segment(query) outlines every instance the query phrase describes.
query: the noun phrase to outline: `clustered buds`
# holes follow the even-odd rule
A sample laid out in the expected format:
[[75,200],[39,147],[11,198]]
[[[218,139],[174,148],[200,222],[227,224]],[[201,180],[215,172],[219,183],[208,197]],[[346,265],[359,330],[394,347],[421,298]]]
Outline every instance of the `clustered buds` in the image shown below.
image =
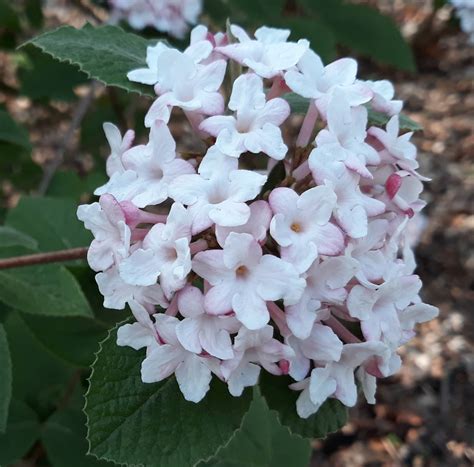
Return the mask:
[[141,30],[147,27],[154,28],[177,38],[183,38],[188,30],[190,24],[192,25],[196,24],[202,11],[202,0],[108,0],[112,10],[111,15],[112,21],[126,20],[132,28]]
[[[287,42],[290,31],[263,27],[251,37],[235,24],[228,34],[210,34],[203,25],[192,30],[190,46],[183,52],[161,43],[147,49],[147,68],[130,71],[128,79],[153,86],[158,96],[144,119],[150,133],[148,144],[132,146],[134,135],[130,129],[122,139],[119,130],[109,122],[103,126],[112,151],[107,162],[108,183],[96,190],[100,201],[79,207],[78,216],[95,235],[87,256],[107,308],[123,309],[128,303],[136,321],[119,327],[117,344],[147,351],[140,370],[143,382],[158,382],[174,374],[185,398],[196,403],[206,396],[212,375],[227,383],[231,395],[240,396],[245,388],[257,384],[261,369],[275,375],[289,375],[294,381],[289,388],[300,392],[296,410],[302,418],[313,414],[329,398],[336,398],[349,407],[357,402],[357,379],[369,403],[374,403],[376,379],[394,374],[402,364],[396,350],[414,336],[414,325],[435,318],[438,309],[423,303],[419,296],[421,285],[406,235],[408,222],[425,204],[418,198],[423,189],[411,133],[400,134],[399,117],[403,102],[394,100],[394,89],[389,81],[364,81],[356,78],[357,62],[346,57],[325,66],[306,40]],[[183,111],[194,131],[196,152],[179,154],[168,124],[177,107]],[[309,107],[296,137],[290,137],[294,123],[282,132],[291,112],[286,96],[305,98]],[[385,129],[368,125],[368,108],[391,116]]]

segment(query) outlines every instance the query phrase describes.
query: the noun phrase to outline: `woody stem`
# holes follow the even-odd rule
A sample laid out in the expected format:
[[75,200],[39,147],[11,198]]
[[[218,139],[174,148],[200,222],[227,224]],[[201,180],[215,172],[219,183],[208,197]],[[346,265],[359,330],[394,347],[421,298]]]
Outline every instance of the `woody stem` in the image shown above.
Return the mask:
[[75,248],[51,252],[19,256],[10,258],[0,259],[0,270],[5,269],[51,263],[68,261],[80,259],[85,259],[87,255],[88,247],[78,247],[80,248]]

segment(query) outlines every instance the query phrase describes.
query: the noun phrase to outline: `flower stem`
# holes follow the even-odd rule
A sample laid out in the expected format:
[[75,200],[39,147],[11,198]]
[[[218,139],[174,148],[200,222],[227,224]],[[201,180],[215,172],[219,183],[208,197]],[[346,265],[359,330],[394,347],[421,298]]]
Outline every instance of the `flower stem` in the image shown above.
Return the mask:
[[85,259],[87,255],[88,247],[81,247],[70,249],[51,252],[19,256],[10,258],[0,259],[0,269],[5,269],[51,263],[69,261],[79,259]]
[[338,320],[332,316],[327,319],[323,320],[326,325],[330,327],[339,338],[345,343],[358,343],[362,342],[355,336]]
[[190,244],[190,248],[191,254],[195,254],[197,253],[208,249],[208,244],[206,240],[204,239],[200,239]]
[[280,331],[281,335],[285,337],[291,335],[291,332],[288,327],[286,321],[285,313],[276,303],[268,301],[267,304],[268,310],[272,319],[278,327]]
[[296,142],[296,147],[306,147],[310,141],[313,130],[315,126],[318,115],[318,111],[316,106],[313,101],[310,101],[308,108],[299,133]]

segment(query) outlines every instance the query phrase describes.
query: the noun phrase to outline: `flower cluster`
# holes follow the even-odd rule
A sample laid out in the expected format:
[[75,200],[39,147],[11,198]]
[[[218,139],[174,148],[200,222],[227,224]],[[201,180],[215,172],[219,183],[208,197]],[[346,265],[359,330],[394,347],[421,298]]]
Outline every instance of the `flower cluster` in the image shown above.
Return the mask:
[[450,0],[450,2],[453,6],[455,10],[456,15],[459,19],[462,31],[466,33],[469,37],[469,41],[474,44],[474,0]]
[[[245,388],[257,384],[261,368],[274,375],[289,375],[294,381],[289,388],[301,392],[296,406],[300,417],[309,417],[329,398],[336,398],[349,407],[356,403],[358,380],[368,402],[373,403],[377,378],[393,375],[401,365],[396,349],[414,336],[414,325],[435,318],[438,309],[423,303],[419,296],[421,285],[406,234],[407,223],[425,204],[418,198],[423,189],[411,133],[400,133],[399,118],[402,102],[395,100],[391,82],[358,80],[356,60],[344,58],[325,66],[306,40],[288,42],[289,31],[262,27],[251,37],[235,24],[230,29],[232,36],[209,33],[203,25],[193,29],[190,46],[183,52],[160,43],[147,49],[147,68],[130,71],[128,79],[153,86],[157,95],[144,120],[151,133],[147,145],[131,146],[135,135],[130,130],[123,136],[110,122],[103,125],[112,151],[107,162],[108,182],[96,191],[100,201],[79,207],[78,216],[95,236],[87,255],[107,307],[121,309],[128,303],[136,321],[119,327],[117,345],[147,349],[140,373],[144,382],[158,382],[174,374],[185,399],[198,403],[208,391],[212,375],[227,383],[231,395],[240,396]],[[196,135],[196,152],[179,154],[168,124],[177,107],[183,111]],[[289,92],[309,105],[297,137],[291,139],[291,128],[284,128],[292,111],[286,98]],[[385,129],[368,124],[368,108],[390,116]]]
[[112,10],[112,21],[126,20],[132,28],[141,30],[147,27],[152,27],[162,32],[167,33],[177,38],[183,38],[188,30],[188,24],[195,25],[202,10],[202,0],[108,0]]

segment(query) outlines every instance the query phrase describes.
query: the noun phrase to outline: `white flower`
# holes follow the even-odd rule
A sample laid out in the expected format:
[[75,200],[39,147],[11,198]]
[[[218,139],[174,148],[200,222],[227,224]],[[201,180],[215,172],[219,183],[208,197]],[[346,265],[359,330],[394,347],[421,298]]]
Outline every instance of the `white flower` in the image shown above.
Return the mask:
[[322,260],[323,261],[316,260],[304,275],[307,285],[298,303],[285,308],[288,326],[294,335],[301,339],[306,339],[311,331],[313,323],[317,320],[327,318],[327,310],[323,308],[323,305],[343,305],[347,296],[347,292],[345,287],[354,276],[359,268],[356,260],[343,256],[333,258],[329,257]]
[[247,233],[251,235],[262,245],[265,241],[272,217],[272,211],[268,203],[262,200],[257,200],[249,205],[250,215],[246,223],[239,226],[229,227],[224,227],[216,224],[216,237],[220,246],[223,247],[228,236],[231,232],[240,233]]
[[330,397],[334,397],[338,399],[345,405],[351,407],[355,405],[357,398],[357,387],[355,381],[354,372],[356,368],[372,357],[384,355],[388,350],[386,346],[380,342],[365,342],[367,343],[348,344],[344,345],[340,359],[336,362],[332,362],[323,367],[313,369],[310,378],[291,385],[292,389],[303,390],[297,401],[297,411],[301,418],[307,418],[318,410],[325,401]]
[[162,381],[174,373],[180,389],[186,400],[196,403],[203,399],[210,387],[211,375],[211,369],[218,368],[218,361],[211,357],[203,357],[187,350],[181,345],[177,336],[177,327],[180,322],[177,318],[163,314],[154,315],[156,329],[162,343],[151,345],[141,368],[142,382],[149,383]]
[[273,338],[273,327],[268,325],[258,330],[250,330],[242,327],[236,337],[234,346],[235,358],[222,362],[221,369],[223,378],[227,382],[230,393],[236,397],[241,395],[245,387],[251,387],[257,383],[261,365],[267,371],[275,375],[280,375],[283,373],[277,363],[282,360],[288,360],[294,357],[294,352],[289,346],[285,345]]
[[94,194],[100,195],[104,193],[112,194],[119,201],[127,200],[132,202],[138,207],[142,208],[148,205],[161,203],[168,198],[168,188],[171,182],[179,175],[193,173],[194,169],[189,163],[181,159],[176,158],[176,144],[167,126],[162,122],[156,122],[150,130],[150,139],[147,145],[141,145],[130,149],[123,154],[122,159],[125,171],[114,173],[107,184],[97,189]]
[[204,351],[214,357],[224,360],[232,359],[234,355],[230,333],[235,333],[241,328],[241,324],[233,316],[217,316],[206,313],[204,306],[204,297],[202,293],[197,287],[187,286],[179,292],[178,299],[178,307],[180,314],[185,318],[176,325],[176,335],[182,346],[187,350],[194,353],[199,354]]
[[96,279],[100,292],[104,297],[104,307],[114,309],[124,309],[126,304],[134,301],[144,306],[147,310],[152,312],[156,304],[166,309],[168,303],[159,284],[155,284],[148,286],[139,286],[127,284],[121,277],[117,267],[113,266],[107,270],[96,275]]
[[228,106],[235,112],[235,116],[216,115],[208,118],[201,123],[200,128],[217,138],[216,145],[226,155],[236,157],[247,151],[254,153],[262,152],[275,159],[280,160],[284,158],[288,148],[284,143],[279,127],[286,119],[290,113],[289,105],[284,99],[276,98],[267,101],[263,89],[263,80],[255,74],[249,73],[240,76],[235,80]]
[[386,166],[382,166],[374,172],[374,185],[379,184],[384,186],[386,192],[376,197],[385,202],[387,211],[400,211],[405,215],[412,217],[424,207],[426,203],[418,198],[423,190],[423,184],[415,174],[404,170],[394,171],[393,166]]
[[314,99],[319,110],[325,115],[329,101],[334,93],[336,91],[343,95],[350,106],[356,106],[368,102],[372,97],[372,93],[369,87],[360,82],[356,82],[357,67],[357,63],[354,59],[346,58],[340,59],[330,64],[325,67],[320,58],[315,52],[310,49],[308,49],[298,62],[296,69],[291,69],[285,73],[285,82],[291,90],[300,95],[307,98]]
[[98,271],[105,270],[112,266],[115,262],[127,256],[129,251],[130,245],[131,231],[125,221],[125,217],[119,204],[111,195],[102,195],[98,203],[93,203],[89,205],[82,205],[78,207],[77,212],[78,219],[84,222],[84,226],[93,233],[94,237],[87,254],[87,258],[90,266],[93,270]]
[[218,60],[206,65],[196,64],[192,57],[175,49],[166,49],[159,56],[159,65],[164,71],[155,87],[155,91],[160,97],[153,103],[145,117],[145,125],[150,128],[157,119],[168,123],[172,107],[180,107],[186,112],[196,113],[206,115],[213,115],[222,113],[224,109],[224,100],[219,90],[224,78],[226,67],[226,60]]
[[357,278],[362,284],[367,286],[371,282],[376,282],[380,280],[384,277],[386,269],[392,264],[387,257],[383,247],[387,236],[389,232],[389,222],[384,219],[374,219],[368,223],[367,236],[356,239],[351,239],[346,249],[346,255],[356,260],[359,266],[356,275]]
[[119,268],[121,277],[129,284],[134,285],[149,286],[155,284],[159,276],[160,283],[166,297],[170,298],[173,292],[185,286],[187,274],[191,271],[191,255],[189,245],[191,238],[191,220],[189,214],[181,204],[173,203],[166,224],[159,223],[153,226],[142,242],[142,246],[121,262]]
[[132,301],[129,304],[133,314],[137,321],[131,324],[127,324],[120,326],[117,332],[117,345],[122,346],[129,346],[136,350],[138,350],[144,347],[149,347],[159,342],[159,337],[154,325],[148,312],[143,306],[136,302]]
[[340,225],[351,238],[359,238],[364,237],[367,233],[368,217],[381,214],[385,211],[385,207],[384,203],[362,193],[360,187],[360,175],[348,170],[342,162],[334,161],[332,156],[326,153],[321,153],[314,149],[310,155],[309,164],[314,177],[317,183],[326,185],[334,191],[337,197],[337,203],[334,211],[334,215]]
[[107,122],[103,124],[103,129],[109,144],[111,151],[106,163],[106,171],[108,176],[111,177],[115,172],[121,173],[125,171],[122,160],[122,156],[131,146],[135,137],[135,134],[133,130],[128,130],[122,138],[120,131],[116,126],[111,123]]
[[270,193],[269,200],[270,205],[275,215],[271,221],[270,228],[271,235],[281,247],[281,257],[295,266],[300,273],[306,271],[319,254],[328,255],[335,255],[341,252],[344,246],[344,237],[339,228],[329,222],[337,200],[336,196],[332,189],[325,186],[319,186],[308,190],[299,196],[294,190],[287,188],[276,188]]
[[227,237],[223,250],[210,250],[198,253],[193,260],[193,270],[213,286],[207,293],[205,297],[205,307],[208,312],[214,314],[224,314],[233,310],[238,318],[248,329],[255,330],[263,327],[269,322],[269,313],[265,302],[284,299],[286,304],[293,304],[299,299],[304,289],[305,281],[300,278],[294,266],[272,255],[262,255],[262,250],[259,244],[251,235],[244,233],[232,233]]
[[357,81],[370,88],[373,93],[373,99],[369,102],[372,109],[386,114],[392,116],[399,114],[401,112],[403,105],[403,101],[399,100],[394,100],[395,90],[393,84],[387,80],[378,80],[376,81],[365,80],[361,81]]
[[348,102],[342,93],[336,92],[330,102],[327,112],[327,128],[320,131],[315,139],[316,147],[313,153],[313,158],[317,158],[322,153],[330,156],[336,161],[341,161],[350,169],[364,177],[373,178],[366,165],[375,165],[380,162],[380,158],[376,150],[371,146],[365,142],[367,134],[366,129],[368,118],[367,110],[364,106],[350,107]]
[[396,163],[401,168],[410,171],[416,170],[419,165],[416,159],[416,148],[414,144],[409,141],[414,132],[409,132],[399,136],[399,118],[396,114],[389,121],[386,126],[386,131],[380,128],[372,127],[368,130],[368,134],[376,138],[383,146],[385,150],[380,153],[385,162],[392,163]]
[[214,223],[221,226],[228,227],[243,225],[247,222],[250,216],[250,209],[246,202],[255,198],[259,193],[267,178],[255,172],[247,170],[223,170],[214,172],[210,178],[205,178],[201,174],[185,175],[178,177],[170,188],[170,196],[175,200],[189,206],[189,213],[192,217],[192,227],[193,235],[209,228]]
[[349,312],[352,317],[360,319],[362,331],[367,340],[376,341],[383,339],[387,342],[398,344],[401,337],[401,326],[398,312],[404,310],[412,303],[418,301],[418,294],[422,284],[418,276],[414,275],[398,277],[384,283],[378,287],[369,289],[361,285],[357,285],[353,287],[347,298],[347,307]]
[[290,34],[289,30],[264,27],[257,29],[255,33],[255,39],[251,39],[243,29],[235,25],[231,25],[231,34],[240,42],[217,48],[218,51],[244,65],[248,67],[260,76],[264,78],[271,78],[294,66],[309,47],[309,42],[306,40],[300,40],[296,43],[287,41]]
[[308,336],[304,339],[299,339],[293,335],[286,340],[288,344],[295,352],[295,356],[290,361],[289,373],[296,381],[300,381],[306,377],[310,369],[311,360],[315,361],[319,364],[329,363],[340,359],[343,347],[343,343],[337,336],[331,328],[325,325],[315,323],[312,327],[310,325]]

